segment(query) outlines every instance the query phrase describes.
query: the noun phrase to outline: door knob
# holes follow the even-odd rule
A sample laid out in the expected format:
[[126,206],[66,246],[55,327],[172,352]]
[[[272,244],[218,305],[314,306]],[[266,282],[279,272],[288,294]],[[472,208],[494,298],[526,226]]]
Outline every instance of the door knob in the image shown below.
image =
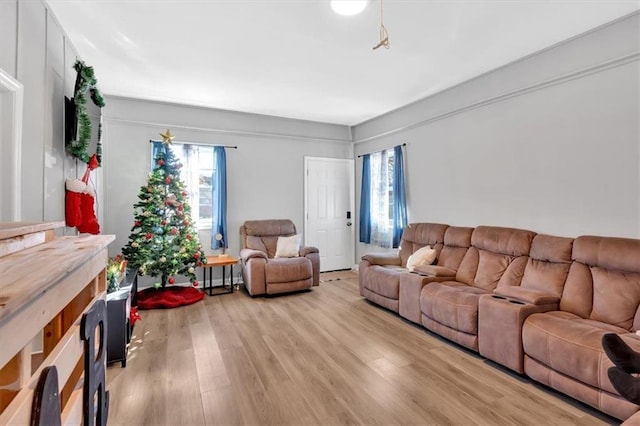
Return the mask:
[[349,227],[352,226],[352,222],[350,221],[348,221],[346,225]]

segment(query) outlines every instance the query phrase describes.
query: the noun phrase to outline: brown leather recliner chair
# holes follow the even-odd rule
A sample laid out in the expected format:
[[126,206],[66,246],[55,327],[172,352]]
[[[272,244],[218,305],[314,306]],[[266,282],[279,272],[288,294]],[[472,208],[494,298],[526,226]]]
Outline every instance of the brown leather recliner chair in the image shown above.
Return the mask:
[[314,247],[300,247],[298,257],[276,257],[277,242],[279,237],[289,237],[297,234],[295,224],[289,219],[280,220],[255,220],[247,221],[241,226],[240,231],[241,250],[240,255],[243,266],[243,277],[245,285],[250,295],[275,294],[307,289],[319,285],[320,263],[320,257],[318,249]]

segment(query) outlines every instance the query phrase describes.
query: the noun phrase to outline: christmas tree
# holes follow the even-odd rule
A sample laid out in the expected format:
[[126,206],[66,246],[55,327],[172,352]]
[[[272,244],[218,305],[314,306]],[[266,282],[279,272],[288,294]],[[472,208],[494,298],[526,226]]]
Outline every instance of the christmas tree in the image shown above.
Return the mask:
[[194,269],[206,260],[201,247],[196,229],[193,225],[185,187],[179,176],[179,170],[182,166],[173,155],[170,145],[174,138],[168,129],[163,136],[163,148],[158,153],[155,159],[155,168],[149,175],[147,184],[142,186],[138,195],[139,201],[134,204],[134,222],[128,242],[122,251],[130,267],[137,269],[139,274],[150,276],[161,276],[161,283],[156,283],[157,287],[175,283],[175,275],[183,275],[188,277],[193,286],[198,286]]

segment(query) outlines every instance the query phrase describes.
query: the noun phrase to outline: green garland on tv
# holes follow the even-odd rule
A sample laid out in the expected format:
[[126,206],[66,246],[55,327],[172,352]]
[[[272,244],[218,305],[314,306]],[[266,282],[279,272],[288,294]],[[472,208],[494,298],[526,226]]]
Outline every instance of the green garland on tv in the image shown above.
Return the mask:
[[[91,157],[87,152],[91,137],[92,130],[91,121],[86,110],[87,98],[87,92],[95,105],[101,107],[105,107],[105,101],[96,85],[98,80],[95,77],[93,67],[85,65],[83,61],[77,60],[74,65],[77,75],[75,85],[73,102],[76,108],[77,126],[77,139],[72,139],[66,146],[67,151],[73,156],[79,159],[85,163],[88,163]],[[101,163],[102,150],[101,139],[101,128],[98,128],[98,139],[96,149],[96,155],[99,166]]]

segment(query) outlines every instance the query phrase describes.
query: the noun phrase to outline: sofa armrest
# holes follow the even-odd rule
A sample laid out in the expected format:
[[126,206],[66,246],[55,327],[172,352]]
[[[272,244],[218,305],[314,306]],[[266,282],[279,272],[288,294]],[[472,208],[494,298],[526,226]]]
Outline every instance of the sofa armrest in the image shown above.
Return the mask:
[[423,275],[437,277],[449,277],[454,278],[456,275],[456,271],[446,267],[435,265],[419,265],[414,268],[413,272]]
[[247,261],[252,258],[259,258],[268,259],[268,258],[267,254],[261,251],[252,249],[245,249],[247,248],[240,250],[240,256],[244,265]]
[[304,257],[312,253],[319,253],[319,252],[318,248],[310,246],[304,246],[300,248],[299,255],[302,257]]
[[241,254],[243,264],[242,271],[245,288],[251,296],[266,294],[266,266],[268,260],[266,254],[258,250],[242,249]]
[[318,248],[310,246],[305,246],[301,248],[299,253],[301,257],[305,257],[311,261],[313,274],[312,286],[319,286],[320,280],[320,257]]
[[[524,352],[522,330],[525,320],[532,314],[551,311],[558,309],[558,299],[546,293],[515,287],[502,287],[494,290],[494,294],[487,294],[480,296],[478,304],[478,351],[484,357],[513,370],[520,374],[524,374]],[[533,297],[533,293],[537,293],[539,297]],[[549,303],[543,303],[546,299]]]
[[362,260],[366,260],[372,265],[393,265],[400,266],[402,263],[401,259],[398,254],[392,253],[370,253],[362,256]]
[[621,426],[640,426],[640,411],[637,411],[637,412],[623,422]]
[[494,294],[502,296],[535,305],[541,305],[558,304],[560,300],[559,297],[549,293],[541,291],[528,289],[515,286],[506,286],[497,288],[494,290]]

